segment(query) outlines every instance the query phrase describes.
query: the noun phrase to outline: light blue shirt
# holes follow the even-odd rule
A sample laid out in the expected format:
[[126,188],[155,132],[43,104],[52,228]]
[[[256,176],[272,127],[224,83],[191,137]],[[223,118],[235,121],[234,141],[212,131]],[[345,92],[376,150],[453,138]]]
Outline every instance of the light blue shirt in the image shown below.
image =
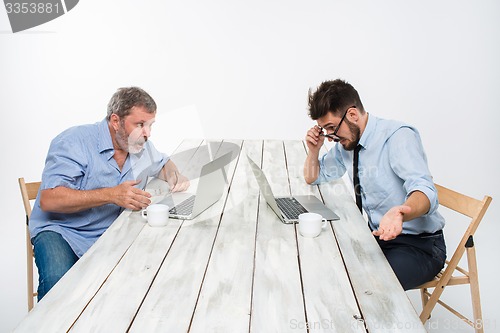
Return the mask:
[[[138,154],[129,154],[121,171],[113,157],[114,150],[107,119],[97,123],[73,127],[61,133],[51,143],[42,176],[41,190],[62,186],[77,190],[89,190],[116,186],[128,180],[142,180],[137,187],[144,188],[148,176],[156,176],[168,160],[168,156],[157,151],[149,140],[145,143],[143,151]],[[109,204],[70,214],[47,212],[41,211],[38,193],[29,222],[30,233],[32,238],[42,231],[50,230],[59,233],[68,243],[78,257],[82,256],[90,247],[107,229],[118,216],[123,209],[117,205]]]
[[[427,196],[430,202],[430,209],[428,213],[418,218],[403,223],[403,234],[433,233],[443,228],[445,223],[444,218],[437,212],[438,204],[437,191],[433,183],[432,177],[428,168],[426,157],[418,131],[414,127],[395,121],[377,118],[370,114],[366,127],[360,139],[359,143],[362,147],[359,153],[358,171],[360,182],[363,208],[367,214],[370,227],[373,231],[378,228],[380,220],[389,209],[395,206],[403,204],[411,193],[415,191],[421,191]],[[353,151],[346,151],[341,144],[337,144],[319,159],[320,165],[320,174],[314,184],[318,184],[342,177],[346,170],[351,180],[353,177]]]

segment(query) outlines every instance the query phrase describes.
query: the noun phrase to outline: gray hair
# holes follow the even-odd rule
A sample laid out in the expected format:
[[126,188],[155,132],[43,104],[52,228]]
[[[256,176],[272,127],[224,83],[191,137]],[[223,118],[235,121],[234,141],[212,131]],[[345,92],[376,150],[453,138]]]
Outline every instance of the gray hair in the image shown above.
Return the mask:
[[112,114],[117,114],[121,118],[122,118],[130,114],[131,109],[134,107],[142,107],[146,108],[149,113],[155,113],[157,108],[156,104],[152,97],[146,92],[142,89],[138,87],[126,87],[124,88],[119,88],[114,94],[110,100],[108,104],[107,111],[107,120],[109,121]]

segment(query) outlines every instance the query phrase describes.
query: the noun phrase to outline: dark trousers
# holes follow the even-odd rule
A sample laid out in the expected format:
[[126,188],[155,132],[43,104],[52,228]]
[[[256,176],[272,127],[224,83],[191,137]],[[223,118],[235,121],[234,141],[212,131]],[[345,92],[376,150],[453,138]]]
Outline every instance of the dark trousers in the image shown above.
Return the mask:
[[384,241],[376,237],[378,243],[401,284],[405,290],[412,289],[420,285],[433,279],[444,266],[446,258],[446,247],[442,230],[432,234],[428,234],[412,235],[402,234],[390,241]]

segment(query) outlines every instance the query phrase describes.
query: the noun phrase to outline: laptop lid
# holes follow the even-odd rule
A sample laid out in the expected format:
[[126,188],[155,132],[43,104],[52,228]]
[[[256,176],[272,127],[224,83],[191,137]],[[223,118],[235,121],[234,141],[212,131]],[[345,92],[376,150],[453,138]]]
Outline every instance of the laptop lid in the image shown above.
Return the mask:
[[[190,214],[185,215],[173,213],[170,213],[170,217],[190,220],[194,218],[218,201],[224,192],[224,187],[226,183],[226,170],[223,168],[231,162],[231,152],[229,152],[204,165],[201,169],[200,177],[194,198],[193,207]],[[162,201],[168,205],[176,207],[183,204],[184,200],[174,206],[173,203],[173,197],[188,199],[192,194],[179,192],[181,193],[173,193]]]
[[[253,173],[257,180],[260,189],[267,203],[281,220],[283,223],[290,223],[297,222],[297,219],[288,219],[278,206],[276,199],[273,194],[270,186],[264,173],[251,158],[247,154],[247,158],[252,168]],[[328,220],[338,220],[339,218],[332,210],[327,207],[314,195],[299,195],[291,197],[287,196],[286,198],[294,198],[309,212],[314,212],[320,214],[324,218]]]
[[247,155],[247,158],[250,164],[255,177],[259,186],[260,190],[264,197],[266,201],[271,208],[282,221],[285,221],[282,214],[277,204],[269,183],[264,173],[258,165]]
[[197,188],[195,200],[191,215],[191,219],[195,217],[219,200],[223,193],[226,182],[226,175],[224,167],[230,163],[231,159],[231,152],[229,152],[203,166],[201,170],[199,183]]

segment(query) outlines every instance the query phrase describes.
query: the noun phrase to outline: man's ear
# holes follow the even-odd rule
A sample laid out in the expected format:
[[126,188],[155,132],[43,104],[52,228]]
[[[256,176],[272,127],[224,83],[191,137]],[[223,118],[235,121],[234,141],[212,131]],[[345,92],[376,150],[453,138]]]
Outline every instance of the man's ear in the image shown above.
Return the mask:
[[111,114],[111,116],[109,122],[113,129],[116,131],[119,129],[120,125],[120,117],[116,114]]
[[350,122],[355,123],[359,120],[360,116],[358,111],[357,108],[350,108],[348,111],[346,116]]

